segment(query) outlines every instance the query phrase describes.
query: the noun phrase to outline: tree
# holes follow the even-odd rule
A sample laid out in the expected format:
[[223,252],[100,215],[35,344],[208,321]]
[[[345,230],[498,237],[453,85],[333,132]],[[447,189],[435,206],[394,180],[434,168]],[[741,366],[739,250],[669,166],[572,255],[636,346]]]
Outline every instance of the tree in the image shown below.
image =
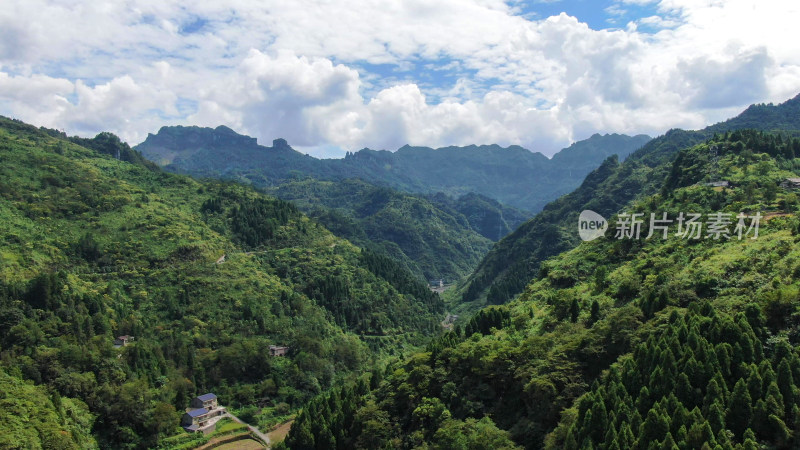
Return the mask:
[[158,402],[151,413],[150,427],[154,434],[167,434],[173,432],[174,429],[178,427],[180,421],[178,415],[174,406],[170,404],[162,402]]
[[577,322],[580,310],[579,304],[577,299],[574,298],[571,303],[570,308],[570,319],[572,323],[576,323]]
[[762,380],[755,365],[751,365],[750,371],[750,375],[748,376],[747,383],[748,390],[751,397],[751,399],[758,399],[762,398]]
[[456,420],[448,420],[435,432],[432,449],[468,449],[481,450],[504,449],[519,449],[510,438],[507,432],[499,429],[489,417],[483,417],[480,421],[470,417],[464,421]]
[[675,442],[673,438],[671,433],[668,432],[660,448],[662,450],[676,450],[679,448]]
[[791,433],[787,426],[778,416],[772,414],[768,416],[767,427],[767,434],[772,442],[778,443],[781,447],[790,440]]
[[714,437],[714,434],[708,421],[699,422],[695,422],[691,427],[687,435],[687,444],[692,448],[700,448],[705,444],[712,448],[716,445],[716,441]]
[[315,442],[309,421],[304,413],[299,416],[297,420],[293,423],[290,431],[286,438],[286,442],[289,448],[297,450],[315,450]]
[[[685,405],[694,405],[696,400],[694,397],[694,390],[692,387],[688,377],[685,373],[680,373],[677,377],[677,381],[675,387],[675,393],[677,398]],[[715,380],[711,380],[712,382]]]
[[757,443],[755,435],[752,429],[748,428],[745,432],[742,439],[743,441],[743,450],[758,450],[759,447]]
[[599,304],[597,300],[593,300],[591,305],[590,314],[590,319],[589,323],[592,324],[596,323],[599,320],[600,316]]
[[416,425],[425,430],[426,437],[430,438],[439,427],[447,420],[451,418],[451,414],[439,398],[432,398],[424,397],[419,405],[412,413],[412,417]]
[[665,435],[669,430],[669,419],[666,417],[660,414],[654,409],[650,409],[648,412],[647,417],[641,427],[639,438],[640,445],[648,445],[654,442],[660,442],[665,439]]
[[712,431],[715,435],[719,434],[721,430],[724,430],[725,426],[725,418],[723,408],[719,402],[714,402],[709,408],[707,414],[708,421]]
[[315,446],[316,450],[328,450],[336,448],[336,440],[333,434],[329,428],[326,426],[321,428],[321,429],[317,436],[315,436]]
[[740,437],[749,426],[752,415],[752,401],[744,379],[740,378],[735,385],[728,408],[727,417],[727,422],[736,437]]
[[602,442],[606,431],[608,427],[608,416],[606,408],[602,398],[596,397],[591,409],[590,414],[588,412],[586,417],[591,417],[588,430],[591,438],[596,442]]
[[788,407],[794,403],[794,384],[792,372],[787,358],[783,358],[779,364],[776,376],[777,385],[783,398],[784,404]]

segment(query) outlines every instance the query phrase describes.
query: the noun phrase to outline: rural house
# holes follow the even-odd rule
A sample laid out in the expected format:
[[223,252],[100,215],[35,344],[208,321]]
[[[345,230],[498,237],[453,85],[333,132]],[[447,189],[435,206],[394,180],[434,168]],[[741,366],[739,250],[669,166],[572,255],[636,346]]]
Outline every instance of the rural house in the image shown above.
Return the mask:
[[219,406],[217,396],[212,393],[209,393],[196,397],[191,402],[191,408],[188,408],[181,421],[181,425],[187,432],[199,432],[208,433],[215,429],[216,422],[227,415],[226,409]]
[[216,395],[212,393],[208,393],[196,397],[192,400],[190,406],[193,408],[204,408],[210,410],[218,408],[218,400]]
[[285,346],[281,346],[271,345],[269,347],[270,356],[284,356],[288,353],[289,347]]
[[800,189],[800,178],[786,178],[782,183],[781,181],[780,187],[787,189]]
[[114,345],[117,349],[118,348],[125,346],[134,341],[134,337],[133,336],[125,335],[121,335],[123,336],[118,336],[114,341]]

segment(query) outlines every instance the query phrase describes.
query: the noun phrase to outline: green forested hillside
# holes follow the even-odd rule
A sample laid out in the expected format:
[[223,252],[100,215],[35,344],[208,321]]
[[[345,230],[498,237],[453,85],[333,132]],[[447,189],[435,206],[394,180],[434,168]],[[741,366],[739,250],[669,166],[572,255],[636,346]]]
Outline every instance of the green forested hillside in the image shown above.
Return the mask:
[[469,274],[488,250],[492,241],[507,234],[525,219],[524,213],[474,193],[455,200],[442,194],[431,196],[403,193],[384,187],[377,187],[360,180],[353,179],[336,182],[307,179],[284,183],[267,191],[271,194],[291,202],[336,234],[360,246],[369,247],[392,256],[425,280],[444,279],[450,284]]
[[[287,203],[234,184],[198,182],[186,177],[161,172],[111,135],[103,134],[92,140],[69,140],[51,130],[42,130],[0,117],[0,339],[0,382],[4,386],[0,421],[3,425],[2,448],[91,448],[95,440],[104,448],[142,448],[155,446],[162,437],[175,433],[180,414],[192,395],[212,390],[225,405],[257,425],[273,423],[337,381],[368,368],[379,355],[390,354],[422,342],[439,329],[442,301],[392,259],[362,251],[334,235]],[[288,345],[291,351],[286,359],[269,357],[270,344]],[[116,350],[112,345],[115,335],[134,335],[134,343]]]
[[574,231],[579,213],[586,209],[593,210],[606,217],[618,211],[621,206],[642,195],[649,195],[658,191],[678,151],[712,137],[716,133],[745,128],[792,131],[800,129],[800,96],[779,105],[753,105],[739,116],[699,131],[671,130],[664,135],[654,139],[632,154],[623,163],[612,157],[585,178],[578,189],[545,206],[541,212],[495,245],[461,289],[463,303],[476,305],[504,303],[522,291],[528,280],[537,275],[541,261],[574,247],[580,241]]
[[[526,448],[581,449],[796,448],[800,437],[800,311],[797,304],[800,268],[800,225],[797,192],[778,186],[783,179],[800,174],[800,140],[754,131],[726,133],[680,151],[660,181],[658,192],[625,205],[619,213],[643,213],[642,239],[614,238],[623,216],[612,216],[606,237],[588,242],[543,263],[540,273],[512,303],[483,309],[466,324],[432,342],[426,351],[404,359],[371,376],[372,392],[342,392],[326,406],[333,412],[353,408],[355,420],[334,437],[336,445],[355,445],[367,448],[468,448],[469,424],[483,423],[485,433],[507,448],[512,443]],[[680,236],[675,221],[664,238],[659,230],[648,240],[650,212],[676,219],[680,212],[703,214],[705,224],[714,213],[730,214],[729,237],[713,238],[712,228],[704,227],[698,240]],[[326,434],[324,426],[315,426],[325,408],[313,403],[297,419],[302,426],[294,427],[287,441],[291,448],[308,448]],[[757,212],[762,216],[757,236],[748,228]],[[740,240],[736,227],[739,213],[748,217]],[[728,180],[728,187],[712,187],[705,182]]]
[[469,223],[471,228],[483,236],[495,242],[501,239],[515,229],[522,223],[529,218],[529,214],[503,204],[484,195],[470,192],[457,198],[453,198],[441,193],[432,194],[426,197],[441,210],[453,210],[463,215]]
[[[239,135],[228,128],[164,127],[135,148],[168,170],[197,176],[237,180],[263,188],[280,198],[294,202],[340,237],[388,254],[425,279],[443,279],[450,283],[470,274],[492,245],[486,239],[497,241],[518,227],[531,214],[499,203],[495,198],[529,211],[537,210],[548,201],[573,189],[581,179],[609,154],[625,156],[648,141],[648,136],[595,135],[559,152],[552,160],[517,146],[506,148],[491,146],[450,147],[438,149],[405,146],[395,153],[365,149],[338,160],[318,160],[293,150],[284,139],[276,139],[271,147],[259,146],[255,139]],[[395,189],[416,194],[401,193]]]
[[85,403],[78,399],[62,397],[56,392],[50,392],[42,386],[36,386],[17,377],[10,375],[0,368],[0,406],[3,412],[0,416],[0,448],[18,448],[45,449],[49,448],[68,449],[91,449],[98,448],[96,440],[90,433],[96,417],[90,413]]

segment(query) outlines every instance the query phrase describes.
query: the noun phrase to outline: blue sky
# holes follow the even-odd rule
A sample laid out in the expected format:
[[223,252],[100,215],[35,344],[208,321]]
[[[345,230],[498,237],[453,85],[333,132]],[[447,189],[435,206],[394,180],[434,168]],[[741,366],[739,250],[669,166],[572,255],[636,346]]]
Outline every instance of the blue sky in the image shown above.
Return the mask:
[[800,43],[785,37],[793,35],[800,16],[796,1],[710,0],[507,0],[361,0],[342,2],[315,0],[239,0],[195,3],[192,7],[178,0],[144,1],[6,0],[0,4],[0,114],[84,136],[110,130],[134,145],[164,125],[227,126],[267,143],[280,136],[310,155],[331,157],[364,147],[393,150],[405,144],[434,146],[481,144],[519,145],[548,155],[594,133],[659,134],[672,127],[698,128],[734,115],[751,103],[784,101],[800,92]]
[[658,14],[656,2],[652,2],[640,4],[623,4],[612,1],[583,0],[538,1],[524,1],[517,4],[522,14],[532,19],[539,19],[564,13],[576,17],[594,30],[624,28],[628,22]]

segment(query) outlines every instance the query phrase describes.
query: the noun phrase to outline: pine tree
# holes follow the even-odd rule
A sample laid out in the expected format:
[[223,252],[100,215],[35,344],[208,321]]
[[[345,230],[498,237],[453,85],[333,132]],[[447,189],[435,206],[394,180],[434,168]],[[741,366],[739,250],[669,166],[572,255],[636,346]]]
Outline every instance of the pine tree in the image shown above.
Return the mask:
[[766,406],[769,414],[774,414],[781,418],[785,417],[784,413],[785,413],[784,401],[776,382],[772,381],[769,385],[766,392]]
[[684,448],[686,445],[686,441],[688,433],[687,429],[685,425],[681,425],[683,426],[680,426],[676,434],[676,438],[678,445],[680,448]]
[[[794,385],[792,372],[787,358],[783,358],[778,366],[776,378],[777,384],[783,399],[784,403],[787,407],[793,404],[794,396]],[[790,413],[790,410],[785,412]]]
[[286,438],[286,443],[288,447],[297,450],[313,450],[316,448],[314,439],[306,412],[304,411],[292,425],[292,427]]
[[599,304],[597,300],[593,300],[591,305],[590,316],[590,324],[593,324],[597,322],[600,318],[600,313]]
[[743,436],[743,450],[758,450],[759,447],[757,443],[755,435],[752,430],[748,428],[745,432]]
[[315,438],[315,450],[328,450],[336,448],[336,440],[333,434],[327,426],[326,427],[322,427],[320,432]]
[[679,448],[676,444],[673,438],[671,433],[668,432],[660,448],[662,450],[678,450]]
[[752,399],[762,399],[762,380],[755,365],[751,363],[750,369],[750,373],[747,380],[747,385],[749,393]]
[[762,399],[759,399],[756,403],[753,409],[753,416],[751,420],[751,428],[757,433],[758,437],[765,439],[769,439],[769,418],[770,414],[767,410],[766,402]]
[[717,445],[714,436],[714,434],[708,421],[704,420],[703,421],[694,423],[687,434],[687,445],[693,448],[701,448],[706,444],[712,448]]
[[767,427],[768,432],[767,434],[772,442],[776,443],[781,447],[790,440],[791,433],[784,421],[775,415],[773,414],[768,416]]
[[[733,350],[730,344],[723,342],[715,346],[715,352],[720,369],[720,370],[725,380],[730,379],[731,375],[732,357]],[[720,387],[724,387],[721,384]]]
[[697,386],[701,387],[707,384],[703,380],[703,369],[701,365],[695,359],[693,354],[688,360],[684,366],[684,372],[688,376],[692,386]]
[[640,414],[644,412],[648,411],[649,407],[651,403],[650,398],[650,392],[647,386],[643,386],[639,392],[637,400],[637,409]]
[[769,361],[765,359],[760,363],[759,368],[759,374],[762,379],[762,391],[767,392],[771,383],[776,383],[776,375]]
[[666,375],[660,366],[657,366],[650,374],[649,384],[651,387],[651,394],[653,398],[658,398],[664,395],[671,390],[670,382],[671,382],[670,378]]
[[608,426],[608,419],[606,407],[602,399],[598,395],[591,410],[591,418],[589,432],[593,441],[598,442],[603,442],[604,434]]
[[714,402],[708,409],[707,415],[709,424],[714,434],[717,435],[725,428],[725,421],[724,410],[722,406],[718,402]]
[[564,448],[568,450],[577,450],[579,447],[576,439],[577,427],[574,425],[568,429],[564,442]]
[[688,377],[685,373],[680,373],[677,377],[677,381],[675,387],[675,393],[677,397],[683,405],[688,405],[693,406],[695,403],[695,394]]
[[727,422],[731,431],[733,431],[735,436],[741,436],[744,431],[748,428],[752,415],[752,401],[747,388],[746,384],[743,379],[739,379],[736,384],[729,403],[727,415]]
[[724,384],[724,380],[721,380],[721,375],[718,371],[716,376],[710,380],[706,388],[706,394],[703,401],[703,410],[707,412],[712,404],[720,400],[724,405],[726,401],[726,395],[719,386],[720,382]]
[[623,422],[620,426],[619,431],[617,434],[617,441],[621,449],[625,449],[632,448],[634,445],[636,440],[629,423]]
[[666,434],[669,430],[669,419],[666,417],[660,414],[654,409],[649,409],[646,419],[640,428],[639,441],[640,445],[648,445],[653,442],[660,442],[664,439]]
[[607,431],[604,437],[603,441],[606,445],[610,445],[611,442],[616,442],[617,438],[617,434],[615,429],[613,426],[609,426]]

